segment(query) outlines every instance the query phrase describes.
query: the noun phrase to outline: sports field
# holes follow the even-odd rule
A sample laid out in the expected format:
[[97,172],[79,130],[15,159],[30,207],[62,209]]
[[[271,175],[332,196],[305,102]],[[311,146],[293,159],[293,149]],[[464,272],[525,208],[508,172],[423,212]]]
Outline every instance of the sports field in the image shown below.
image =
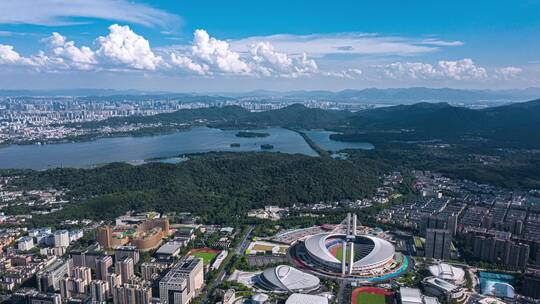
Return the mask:
[[393,303],[394,293],[387,291],[383,289],[372,287],[361,287],[355,289],[352,294],[351,303],[354,304],[380,304]]
[[357,296],[356,300],[356,304],[386,304],[386,296],[378,294],[364,293],[359,293]]
[[206,265],[210,264],[213,260],[220,252],[220,251],[208,248],[198,248],[200,249],[195,249],[191,250],[188,254],[193,256],[198,257],[203,259],[203,264]]
[[[333,246],[330,250],[331,254],[335,257],[340,261],[342,261],[343,251],[343,246],[340,244]],[[348,260],[350,256],[350,248],[347,247],[346,259]]]

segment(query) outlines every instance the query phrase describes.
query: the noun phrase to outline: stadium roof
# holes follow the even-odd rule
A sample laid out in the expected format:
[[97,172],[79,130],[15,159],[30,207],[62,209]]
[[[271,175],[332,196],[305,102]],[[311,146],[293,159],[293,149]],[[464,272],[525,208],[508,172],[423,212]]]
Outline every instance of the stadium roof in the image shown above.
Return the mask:
[[273,286],[266,286],[276,290],[289,291],[293,292],[298,291],[303,291],[317,289],[320,284],[320,280],[313,275],[301,271],[293,267],[285,265],[280,265],[276,267],[266,269],[261,275],[263,280],[266,285],[270,284]]
[[432,275],[445,280],[453,281],[456,283],[460,283],[464,281],[465,271],[461,268],[457,267],[444,263],[439,264],[430,266],[429,269]]
[[458,288],[458,286],[441,279],[437,277],[429,277],[424,279],[424,281],[432,286],[441,290],[448,293],[452,292]]
[[321,296],[304,294],[294,293],[286,300],[285,304],[328,304],[328,299],[325,297]]
[[[395,253],[395,250],[393,245],[387,241],[373,236],[361,235],[363,236],[355,236],[358,238],[363,238],[368,239],[374,243],[374,247],[370,253],[361,259],[354,262],[354,267],[364,267],[380,263],[393,257]],[[346,238],[346,235],[342,234],[324,233],[312,236],[305,241],[306,249],[312,254],[325,261],[332,263],[341,263],[328,249],[325,244],[326,241],[329,237]]]

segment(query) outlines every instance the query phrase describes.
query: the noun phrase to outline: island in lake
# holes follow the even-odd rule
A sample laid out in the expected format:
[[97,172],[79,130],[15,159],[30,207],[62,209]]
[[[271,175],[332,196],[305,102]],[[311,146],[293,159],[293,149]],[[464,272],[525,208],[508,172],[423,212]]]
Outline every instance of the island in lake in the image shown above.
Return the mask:
[[262,150],[270,150],[274,148],[274,146],[270,144],[263,144],[260,146]]
[[270,136],[270,134],[269,133],[259,132],[245,131],[241,131],[237,133],[236,132],[236,137],[249,138],[262,138]]
[[237,148],[241,146],[240,143],[231,143],[230,146],[232,148]]

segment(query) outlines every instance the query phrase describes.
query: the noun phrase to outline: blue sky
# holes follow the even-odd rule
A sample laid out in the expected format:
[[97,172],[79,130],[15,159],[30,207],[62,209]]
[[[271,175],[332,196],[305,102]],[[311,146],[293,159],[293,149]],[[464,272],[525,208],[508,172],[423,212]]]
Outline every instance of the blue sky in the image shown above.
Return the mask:
[[338,90],[347,88],[419,86],[469,88],[520,88],[540,85],[540,1],[249,1],[202,1],[54,0],[1,0],[0,5],[0,89],[31,88],[71,88],[75,87],[183,91],[243,91],[257,89],[287,90],[302,89],[321,89]]

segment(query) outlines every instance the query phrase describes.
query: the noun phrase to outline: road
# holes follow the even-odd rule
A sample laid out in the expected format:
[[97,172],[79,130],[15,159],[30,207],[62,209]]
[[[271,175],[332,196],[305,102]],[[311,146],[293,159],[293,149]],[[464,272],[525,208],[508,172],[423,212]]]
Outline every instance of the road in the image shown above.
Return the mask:
[[346,293],[347,285],[347,281],[345,280],[339,280],[339,288],[338,292],[336,296],[336,303],[341,304],[346,304],[350,303],[348,298],[345,297]]
[[[215,279],[208,283],[205,294],[201,300],[201,303],[208,303],[208,299],[210,295],[214,292],[215,288],[221,284],[225,280],[226,272],[229,268],[230,262],[234,260],[234,256],[233,258],[229,259],[227,264],[223,266],[216,276]],[[252,232],[255,227],[254,225],[250,225],[244,235],[239,245],[235,248],[234,255],[242,255],[247,249],[250,243],[250,236]]]
[[236,250],[235,254],[238,255],[244,254],[245,252],[248,248],[251,241],[250,242],[250,238],[249,238],[252,232],[255,227],[255,225],[250,225],[243,238],[240,244],[236,249]]

